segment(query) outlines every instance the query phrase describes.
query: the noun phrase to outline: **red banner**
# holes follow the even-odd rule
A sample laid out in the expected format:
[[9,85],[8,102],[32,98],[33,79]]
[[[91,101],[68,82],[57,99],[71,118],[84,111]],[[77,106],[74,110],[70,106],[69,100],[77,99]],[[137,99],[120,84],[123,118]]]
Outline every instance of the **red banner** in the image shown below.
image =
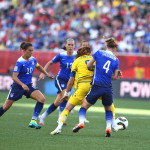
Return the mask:
[[[144,67],[145,72],[144,79],[150,79],[150,61],[150,57],[146,56],[116,56],[119,58],[120,66],[121,71],[122,69],[123,74],[123,78],[131,78],[131,79],[135,78],[135,74],[134,70],[135,64],[137,60],[140,62],[140,65],[143,69]],[[12,70],[13,66],[14,67],[17,60],[22,54],[21,52],[17,51],[0,51],[0,73],[7,73]],[[47,52],[35,51],[33,54],[33,56],[37,59],[38,63],[44,67],[46,63],[52,59],[52,58],[58,54],[51,52]],[[50,67],[49,72],[50,72],[56,75],[58,73],[59,69],[59,64],[55,64]],[[40,73],[36,68],[34,74],[38,74]]]

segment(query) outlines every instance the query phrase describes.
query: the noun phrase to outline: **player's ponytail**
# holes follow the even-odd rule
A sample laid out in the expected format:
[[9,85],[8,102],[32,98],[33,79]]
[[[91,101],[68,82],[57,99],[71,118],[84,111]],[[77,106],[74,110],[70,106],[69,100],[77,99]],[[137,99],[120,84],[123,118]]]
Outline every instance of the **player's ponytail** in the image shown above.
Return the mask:
[[29,47],[33,45],[32,44],[28,42],[24,42],[26,41],[22,42],[20,46],[20,50],[25,50]]
[[77,58],[84,55],[88,55],[91,54],[91,48],[89,47],[83,47],[79,48],[77,52],[76,57]]
[[103,37],[106,43],[107,47],[113,48],[118,47],[118,43],[116,41],[113,37],[106,39],[104,35]]

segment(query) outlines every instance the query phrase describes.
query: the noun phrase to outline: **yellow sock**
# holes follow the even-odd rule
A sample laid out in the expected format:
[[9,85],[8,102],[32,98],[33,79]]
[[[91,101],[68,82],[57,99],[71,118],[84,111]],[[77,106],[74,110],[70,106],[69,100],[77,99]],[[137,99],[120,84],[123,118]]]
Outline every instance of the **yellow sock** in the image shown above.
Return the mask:
[[113,102],[112,105],[111,110],[113,114],[113,119],[115,119],[115,108]]
[[61,114],[60,117],[59,121],[63,122],[63,124],[66,120],[69,114],[69,111],[66,109],[64,109]]

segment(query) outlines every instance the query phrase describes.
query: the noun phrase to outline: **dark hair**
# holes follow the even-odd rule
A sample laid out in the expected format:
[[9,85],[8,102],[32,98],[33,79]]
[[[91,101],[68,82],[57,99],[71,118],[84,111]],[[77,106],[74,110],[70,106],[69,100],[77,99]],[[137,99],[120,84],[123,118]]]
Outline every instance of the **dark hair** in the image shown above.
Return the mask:
[[105,41],[107,45],[107,47],[113,48],[118,47],[118,44],[113,37],[107,39],[106,40],[104,36]]
[[86,40],[82,40],[80,43],[80,48],[84,42],[90,43]]
[[[70,38],[67,39],[65,44],[67,44],[68,41],[74,41],[74,39]],[[67,50],[66,46],[65,45],[61,48],[64,50]]]
[[76,57],[77,58],[81,56],[86,55],[91,53],[91,48],[89,47],[83,47],[79,48],[77,52]]
[[65,44],[62,48],[63,50],[67,50]]
[[32,44],[28,42],[24,42],[26,41],[22,42],[20,46],[20,50],[23,49],[21,50],[25,50],[29,47],[33,45]]

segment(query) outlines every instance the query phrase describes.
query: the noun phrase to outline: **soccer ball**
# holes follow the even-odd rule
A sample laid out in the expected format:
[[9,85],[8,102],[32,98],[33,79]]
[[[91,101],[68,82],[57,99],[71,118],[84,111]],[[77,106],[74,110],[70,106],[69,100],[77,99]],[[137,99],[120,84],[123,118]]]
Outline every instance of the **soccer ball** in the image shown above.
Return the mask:
[[117,124],[119,129],[121,130],[125,130],[128,126],[128,120],[124,117],[118,117],[116,120],[116,124]]

